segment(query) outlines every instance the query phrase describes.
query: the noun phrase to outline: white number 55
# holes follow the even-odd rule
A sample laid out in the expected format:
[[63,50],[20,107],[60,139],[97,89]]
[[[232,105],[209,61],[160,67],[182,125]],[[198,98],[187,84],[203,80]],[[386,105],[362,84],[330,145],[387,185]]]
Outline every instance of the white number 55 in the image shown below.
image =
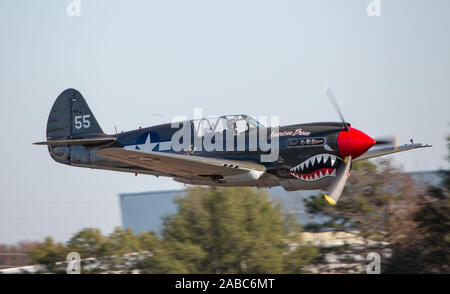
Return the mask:
[[89,128],[90,126],[90,120],[89,122],[90,115],[85,115],[81,116],[76,116],[74,117],[75,123],[75,128],[78,129],[85,128]]

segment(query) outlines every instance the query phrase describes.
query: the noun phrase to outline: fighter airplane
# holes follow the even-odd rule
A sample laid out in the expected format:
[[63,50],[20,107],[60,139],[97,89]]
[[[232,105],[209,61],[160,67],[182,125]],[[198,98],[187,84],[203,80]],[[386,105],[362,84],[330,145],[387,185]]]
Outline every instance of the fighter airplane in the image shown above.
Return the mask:
[[[173,123],[167,123],[120,133],[107,135],[102,130],[82,95],[76,89],[67,89],[58,96],[50,112],[47,123],[46,141],[33,143],[39,145],[47,145],[50,155],[56,162],[72,166],[169,177],[178,182],[194,185],[225,186],[246,186],[265,187],[282,186],[286,191],[319,189],[329,191],[323,196],[332,206],[338,201],[347,179],[351,172],[352,162],[428,146],[415,143],[399,145],[395,139],[377,141],[345,122],[330,88],[325,90],[341,118],[341,122],[324,122],[289,125],[276,128],[264,126],[251,116],[244,114],[189,120],[175,127]],[[267,156],[273,151],[261,148],[261,140],[252,143],[252,139],[259,136],[273,144],[277,152],[276,157],[272,161],[262,160],[263,156]],[[207,137],[214,146],[226,145],[239,148],[209,148],[203,145]]]

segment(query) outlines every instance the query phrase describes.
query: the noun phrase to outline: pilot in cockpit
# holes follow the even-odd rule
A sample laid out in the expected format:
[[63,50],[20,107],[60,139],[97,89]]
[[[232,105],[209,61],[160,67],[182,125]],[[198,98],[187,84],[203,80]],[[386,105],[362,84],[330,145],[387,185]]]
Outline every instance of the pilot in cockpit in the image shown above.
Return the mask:
[[234,118],[228,118],[227,121],[227,130],[233,130],[234,135],[237,135],[238,131],[237,133],[237,129],[236,122],[237,124],[237,119],[233,117]]

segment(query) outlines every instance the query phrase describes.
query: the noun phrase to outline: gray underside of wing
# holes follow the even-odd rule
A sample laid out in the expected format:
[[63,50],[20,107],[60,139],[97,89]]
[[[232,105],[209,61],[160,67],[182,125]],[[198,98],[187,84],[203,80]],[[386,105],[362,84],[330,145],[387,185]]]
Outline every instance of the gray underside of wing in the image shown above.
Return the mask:
[[192,155],[177,154],[164,152],[157,152],[153,151],[149,152],[129,150],[118,148],[106,148],[97,151],[97,155],[106,158],[134,165],[151,170],[157,171],[171,175],[193,179],[201,179],[207,176],[217,175],[228,176],[232,176],[247,173],[253,170],[263,172],[267,169],[262,165],[257,163],[216,158],[204,157]]

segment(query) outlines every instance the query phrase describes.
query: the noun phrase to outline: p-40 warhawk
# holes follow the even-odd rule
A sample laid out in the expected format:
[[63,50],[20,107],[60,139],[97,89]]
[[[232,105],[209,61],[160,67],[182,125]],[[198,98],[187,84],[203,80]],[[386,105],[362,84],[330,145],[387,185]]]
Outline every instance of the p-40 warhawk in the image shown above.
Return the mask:
[[[331,204],[336,204],[343,190],[346,181],[351,172],[352,162],[418,148],[430,146],[412,143],[399,146],[396,140],[375,140],[346,123],[329,88],[326,91],[341,118],[341,122],[326,122],[299,124],[275,128],[265,127],[252,117],[247,115],[227,115],[196,120],[188,120],[179,124],[168,123],[111,135],[104,134],[82,95],[76,89],[67,89],[58,96],[49,114],[46,133],[47,141],[34,143],[38,145],[47,145],[51,157],[57,162],[73,166],[170,177],[181,183],[196,185],[223,186],[248,186],[265,187],[282,186],[286,191],[320,189],[329,191],[323,196]],[[272,160],[262,159],[274,154],[276,155]],[[266,147],[272,145],[271,151]]]

